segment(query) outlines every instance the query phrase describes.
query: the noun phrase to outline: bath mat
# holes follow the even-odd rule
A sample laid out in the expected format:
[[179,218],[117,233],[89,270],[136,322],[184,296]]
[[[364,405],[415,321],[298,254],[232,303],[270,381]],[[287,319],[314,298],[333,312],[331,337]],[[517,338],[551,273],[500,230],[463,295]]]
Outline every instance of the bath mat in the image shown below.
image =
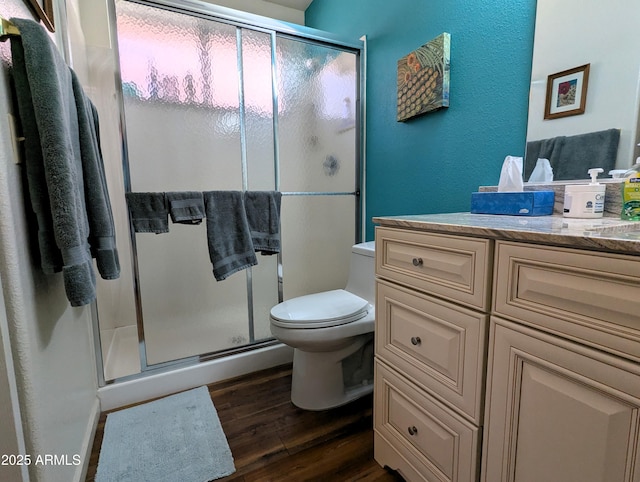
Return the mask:
[[95,481],[100,482],[206,482],[232,474],[235,468],[231,452],[207,387],[203,386],[198,388],[109,414],[106,421]]

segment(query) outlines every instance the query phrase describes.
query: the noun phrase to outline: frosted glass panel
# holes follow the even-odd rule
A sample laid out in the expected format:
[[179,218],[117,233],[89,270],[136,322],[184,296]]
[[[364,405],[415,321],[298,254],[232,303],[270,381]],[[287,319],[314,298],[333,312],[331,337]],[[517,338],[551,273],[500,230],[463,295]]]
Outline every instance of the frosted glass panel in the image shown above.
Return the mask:
[[149,234],[138,234],[136,238],[139,266],[140,287],[144,317],[144,329],[147,351],[147,364],[153,364],[242,345],[249,344],[246,277],[243,272],[237,273],[218,283],[213,276],[206,241],[206,229],[204,223],[198,226],[171,225],[169,233],[159,235]]
[[355,116],[357,85],[356,55],[328,47],[277,37],[278,110],[280,161],[280,186],[283,191],[304,192],[354,192],[356,183],[356,141]]
[[[118,34],[127,134],[127,150],[132,191],[198,191],[243,189],[240,126],[238,53],[235,26],[126,2],[118,2]],[[239,273],[222,282],[215,282],[207,248],[206,223],[196,226],[170,224],[170,232],[162,235],[137,234],[138,276],[148,365],[250,344],[246,274]]]
[[282,208],[283,281],[284,299],[325,290],[344,288],[348,277],[349,257],[355,237],[355,196],[284,196]]
[[125,108],[128,153],[132,191],[229,190],[242,188],[240,152],[239,78],[237,64],[236,30],[234,26],[127,2],[119,2],[117,6],[119,51]]
[[266,256],[258,254],[258,265],[252,268],[253,306],[254,337],[256,342],[272,337],[270,329],[270,321],[269,316],[271,308],[278,303],[277,257],[276,255],[268,255]]
[[271,34],[243,29],[242,36],[243,79],[245,110],[246,148],[248,185],[249,190],[275,190],[274,138],[273,133],[273,102],[271,48]]

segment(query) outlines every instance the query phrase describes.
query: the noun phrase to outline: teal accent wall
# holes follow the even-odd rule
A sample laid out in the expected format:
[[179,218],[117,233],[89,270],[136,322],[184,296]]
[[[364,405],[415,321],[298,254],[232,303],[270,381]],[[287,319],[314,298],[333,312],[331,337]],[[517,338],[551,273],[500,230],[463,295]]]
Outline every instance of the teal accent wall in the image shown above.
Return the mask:
[[[471,194],[481,185],[497,185],[504,158],[508,155],[524,156],[536,4],[536,0],[450,0],[443,2],[428,0],[314,0],[305,13],[305,25],[356,39],[366,34],[368,42],[367,93],[367,113],[366,240],[374,239],[373,216],[469,211]],[[451,62],[450,107],[401,123],[396,121],[396,80],[397,60],[443,32],[451,33]]]

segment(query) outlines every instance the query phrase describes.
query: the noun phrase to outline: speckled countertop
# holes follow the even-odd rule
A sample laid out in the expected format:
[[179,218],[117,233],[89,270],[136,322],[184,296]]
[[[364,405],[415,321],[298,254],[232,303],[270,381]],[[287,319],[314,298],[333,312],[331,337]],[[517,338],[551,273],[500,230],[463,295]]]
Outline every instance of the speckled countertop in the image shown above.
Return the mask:
[[475,214],[465,212],[457,213],[379,217],[374,217],[373,222],[383,226],[415,229],[436,232],[534,243],[627,254],[640,255],[640,222],[628,222],[612,217],[605,217],[597,219],[582,219],[566,218],[558,215],[534,217]]

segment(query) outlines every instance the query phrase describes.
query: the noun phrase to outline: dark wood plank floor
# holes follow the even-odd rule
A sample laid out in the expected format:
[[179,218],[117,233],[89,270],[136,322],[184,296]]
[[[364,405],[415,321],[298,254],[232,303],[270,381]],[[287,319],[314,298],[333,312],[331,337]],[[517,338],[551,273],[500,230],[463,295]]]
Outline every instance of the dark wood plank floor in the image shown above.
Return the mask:
[[[280,482],[325,481],[336,482],[359,481],[368,482],[403,481],[400,476],[379,466],[373,459],[372,396],[366,396],[345,406],[321,412],[311,412],[298,409],[290,402],[291,366],[287,365],[266,370],[242,377],[210,385],[209,390],[234,457],[236,472],[230,476],[218,480],[223,482],[275,481]],[[86,482],[93,482],[98,462],[104,427],[107,413],[103,413],[100,418],[88,470]]]

